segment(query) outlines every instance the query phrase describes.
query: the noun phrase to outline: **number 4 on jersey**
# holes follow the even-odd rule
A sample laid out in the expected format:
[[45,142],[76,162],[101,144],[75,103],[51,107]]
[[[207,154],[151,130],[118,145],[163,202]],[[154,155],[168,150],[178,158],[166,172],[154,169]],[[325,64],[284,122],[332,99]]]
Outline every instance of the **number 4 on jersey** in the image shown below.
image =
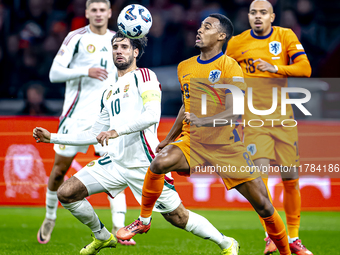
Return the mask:
[[107,60],[103,61],[105,60],[102,58],[101,59],[101,63],[100,64],[103,68],[107,69]]

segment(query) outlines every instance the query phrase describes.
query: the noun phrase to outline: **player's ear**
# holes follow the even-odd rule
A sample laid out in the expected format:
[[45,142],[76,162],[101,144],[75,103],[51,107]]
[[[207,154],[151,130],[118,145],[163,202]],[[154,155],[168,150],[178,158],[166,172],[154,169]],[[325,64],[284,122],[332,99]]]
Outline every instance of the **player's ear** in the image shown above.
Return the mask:
[[275,19],[275,13],[272,13],[270,18],[270,22],[273,23]]
[[226,40],[227,35],[225,34],[227,33],[221,33],[223,32],[219,33],[219,40],[221,41]]
[[140,49],[136,48],[134,50],[134,57],[137,58],[139,54],[139,50]]
[[88,20],[89,19],[89,15],[88,10],[87,8],[85,11],[85,16]]
[[112,15],[112,10],[113,9],[109,8],[108,13],[109,14],[108,17],[110,19]]

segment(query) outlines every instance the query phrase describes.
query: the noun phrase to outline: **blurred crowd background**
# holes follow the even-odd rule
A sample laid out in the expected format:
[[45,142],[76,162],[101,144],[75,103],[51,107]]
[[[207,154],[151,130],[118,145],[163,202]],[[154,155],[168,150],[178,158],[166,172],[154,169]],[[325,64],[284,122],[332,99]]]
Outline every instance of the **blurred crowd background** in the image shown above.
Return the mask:
[[[30,115],[59,115],[58,111],[49,109],[45,104],[45,100],[60,100],[64,98],[65,84],[50,84],[48,76],[53,59],[66,35],[71,31],[89,24],[84,16],[86,0],[0,0],[0,99],[8,103],[8,99],[21,100],[25,103],[17,114]],[[211,13],[223,13],[233,21],[236,35],[250,28],[248,20],[248,11],[251,0],[226,0],[222,1],[206,0],[138,0],[134,1],[118,0],[111,0],[113,16],[110,20],[109,29],[117,30],[116,21],[120,10],[130,3],[138,3],[148,7],[153,17],[153,25],[148,36],[148,48],[137,66],[148,67],[153,69],[165,66],[175,66],[181,61],[199,53],[194,48],[195,36],[202,20]],[[335,78],[340,77],[340,1],[318,0],[271,0],[276,14],[274,25],[290,28],[295,32],[303,45],[313,68],[312,77],[323,78]],[[336,78],[334,82],[329,82],[329,88],[322,96],[323,117],[330,118],[340,118],[340,88]],[[176,112],[176,111],[168,111],[169,116]]]

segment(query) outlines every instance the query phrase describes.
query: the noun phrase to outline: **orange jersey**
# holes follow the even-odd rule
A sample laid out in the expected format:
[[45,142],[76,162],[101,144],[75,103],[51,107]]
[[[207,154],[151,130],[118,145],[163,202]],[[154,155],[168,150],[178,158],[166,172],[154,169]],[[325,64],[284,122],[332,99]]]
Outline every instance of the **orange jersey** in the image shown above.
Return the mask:
[[[178,76],[183,96],[183,100],[185,107],[185,111],[193,113],[199,118],[213,116],[226,110],[225,105],[226,94],[231,93],[229,89],[214,87],[218,84],[227,84],[237,86],[240,90],[245,91],[246,87],[243,76],[242,70],[235,60],[221,53],[209,60],[205,61],[201,60],[199,56],[196,56],[181,62],[178,66]],[[183,126],[182,131],[190,134],[191,139],[195,139],[201,143],[210,144],[230,144],[240,140],[239,136],[234,126],[228,125],[221,127],[201,127],[191,126],[183,121]],[[202,94],[206,95],[206,114],[202,114]]]
[[[266,36],[256,36],[252,30],[248,30],[233,38],[229,41],[226,54],[236,60],[242,68],[247,86],[252,88],[252,100],[254,108],[258,110],[266,110],[271,108],[273,95],[272,88],[277,87],[277,107],[274,113],[267,115],[254,115],[245,105],[245,114],[242,118],[247,121],[253,119],[277,119],[281,121],[285,119],[293,119],[293,111],[291,105],[287,105],[287,114],[281,117],[281,87],[287,87],[287,76],[283,70],[285,66],[289,65],[290,61],[295,62],[305,60],[309,63],[303,47],[294,33],[291,29],[277,27],[273,27],[270,33]],[[265,72],[259,71],[256,67],[257,63],[252,62],[259,58],[273,65],[276,65],[279,69],[277,73]],[[301,73],[305,72],[304,76],[309,76],[310,69],[308,70],[299,70]],[[272,121],[266,121],[265,126],[272,125]],[[273,124],[280,125],[280,121]],[[248,96],[246,92],[246,101]]]

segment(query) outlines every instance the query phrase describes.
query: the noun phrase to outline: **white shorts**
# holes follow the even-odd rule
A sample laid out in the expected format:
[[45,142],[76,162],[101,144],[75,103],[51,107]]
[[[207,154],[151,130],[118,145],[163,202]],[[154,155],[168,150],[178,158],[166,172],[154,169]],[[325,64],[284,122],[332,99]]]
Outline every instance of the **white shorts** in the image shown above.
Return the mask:
[[[113,198],[127,187],[130,187],[131,190],[139,204],[141,204],[142,191],[144,180],[148,167],[130,168],[125,168],[114,162],[111,159],[109,155],[105,155],[97,160],[92,161],[86,166],[74,175],[77,178],[85,185],[90,195],[103,192],[109,193]],[[181,204],[181,200],[173,184],[171,182],[174,180],[167,175],[165,181],[162,194],[157,201],[153,210],[165,214],[173,211]]]
[[[79,119],[65,118],[65,119],[61,124],[58,129],[58,133],[62,134],[71,133],[76,133],[80,132],[85,131],[91,128],[92,123],[87,120],[83,119]],[[74,146],[68,145],[54,144],[54,151],[59,155],[66,157],[73,157],[79,152],[86,153],[89,147],[89,145],[81,146]],[[95,146],[94,144],[95,151],[97,154],[102,155],[106,153],[107,151],[106,147],[102,147],[100,144],[96,144]]]

